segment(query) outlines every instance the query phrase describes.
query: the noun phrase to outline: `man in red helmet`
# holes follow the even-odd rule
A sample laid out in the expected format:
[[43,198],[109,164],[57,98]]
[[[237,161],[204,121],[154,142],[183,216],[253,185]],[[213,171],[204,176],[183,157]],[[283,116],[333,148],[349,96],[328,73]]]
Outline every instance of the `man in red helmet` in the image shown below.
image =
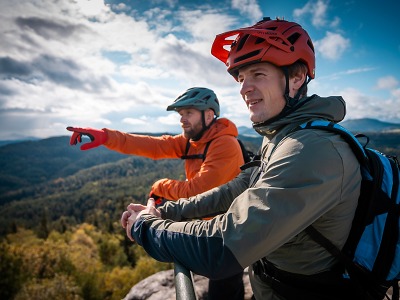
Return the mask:
[[[152,198],[146,206],[131,203],[121,217],[121,225],[126,229],[128,237],[135,240],[153,257],[161,261],[178,261],[196,273],[213,278],[225,278],[248,266],[255,299],[363,299],[347,280],[342,278],[343,270],[335,257],[311,238],[305,230],[310,224],[341,249],[348,236],[360,191],[361,176],[359,163],[349,146],[339,135],[320,130],[293,130],[307,121],[326,120],[337,123],[345,117],[345,102],[340,96],[322,97],[315,95],[307,96],[307,83],[315,77],[315,55],[312,41],[306,31],[297,23],[266,18],[252,26],[231,31],[216,36],[211,53],[227,65],[228,71],[240,84],[240,93],[249,112],[254,129],[264,137],[259,168],[247,168],[233,180],[208,192],[155,209]],[[184,221],[209,214],[216,211],[221,212],[216,218],[206,221]]]

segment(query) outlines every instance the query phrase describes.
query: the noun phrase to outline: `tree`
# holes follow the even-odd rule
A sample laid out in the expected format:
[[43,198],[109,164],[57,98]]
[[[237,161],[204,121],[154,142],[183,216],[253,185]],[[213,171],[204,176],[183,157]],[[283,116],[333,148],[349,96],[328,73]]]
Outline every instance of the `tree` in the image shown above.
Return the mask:
[[0,245],[0,299],[6,300],[9,299],[13,299],[22,286],[25,279],[25,277],[22,271],[22,261],[21,257],[12,252],[10,246],[3,242]]

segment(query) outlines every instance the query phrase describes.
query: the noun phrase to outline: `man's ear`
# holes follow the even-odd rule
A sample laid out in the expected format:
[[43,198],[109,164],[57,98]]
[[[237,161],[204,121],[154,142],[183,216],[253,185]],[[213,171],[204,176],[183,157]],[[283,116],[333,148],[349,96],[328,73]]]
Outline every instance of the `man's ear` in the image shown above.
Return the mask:
[[211,109],[207,109],[205,112],[205,119],[207,127],[210,123],[211,123],[214,118],[214,111]]
[[302,72],[298,72],[296,75],[289,79],[290,94],[291,94],[295,95],[300,88],[307,79],[306,73]]

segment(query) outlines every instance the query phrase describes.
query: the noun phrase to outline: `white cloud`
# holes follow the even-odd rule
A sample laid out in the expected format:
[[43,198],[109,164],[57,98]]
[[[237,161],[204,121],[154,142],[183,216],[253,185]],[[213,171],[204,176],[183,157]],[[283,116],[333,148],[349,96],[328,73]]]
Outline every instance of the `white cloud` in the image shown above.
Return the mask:
[[[377,68],[367,67],[359,67],[361,68],[350,69],[338,72],[323,76],[319,76],[318,79],[318,80],[322,80],[327,79],[331,81],[332,80],[336,80],[342,77],[347,75],[351,75],[361,73],[365,73],[370,72],[376,69]],[[316,81],[311,81],[314,82]]]
[[400,89],[396,89],[392,90],[392,95],[397,99],[399,99],[398,104],[399,102],[399,106],[400,104]]
[[315,48],[319,54],[323,57],[331,60],[335,60],[339,59],[344,52],[349,48],[351,43],[349,38],[348,40],[340,34],[331,32],[328,31],[323,39],[315,41],[314,44]]
[[390,90],[394,89],[399,85],[399,81],[393,76],[387,76],[385,77],[379,78],[377,82],[377,88],[380,89],[386,89]]
[[311,20],[312,24],[316,27],[321,27],[326,25],[327,23],[327,19],[328,1],[319,0],[317,1],[308,1],[303,8],[296,9],[292,12],[295,18],[299,18],[305,15],[311,14]]
[[400,120],[400,111],[398,108],[400,104],[400,93],[395,94],[391,97],[385,99],[380,97],[372,96],[367,95],[358,90],[354,88],[348,88],[341,91],[339,95],[342,95],[346,102],[346,107],[347,115],[346,119],[371,118],[375,118],[375,119],[392,121],[395,120]]
[[[232,24],[233,18],[210,11],[192,12],[181,11],[176,21],[182,22],[181,31],[177,36],[170,34],[164,37],[164,31],[157,30],[170,22],[161,20],[159,27],[152,28],[144,18],[137,19],[124,13],[114,13],[101,1],[60,2],[56,1],[25,3],[21,0],[6,1],[0,14],[0,37],[2,44],[0,51],[0,65],[4,66],[0,73],[0,107],[4,113],[18,111],[19,122],[30,119],[34,112],[41,114],[40,135],[54,133],[60,129],[51,125],[56,119],[59,124],[99,127],[106,125],[123,126],[124,122],[140,122],[138,112],[150,114],[165,112],[165,108],[176,96],[192,85],[206,85],[210,80],[215,85],[226,72],[223,65],[218,63],[210,54],[210,46],[215,35]],[[117,63],[102,55],[118,51],[122,52],[132,59]],[[16,123],[8,118],[18,116],[14,113],[0,119],[0,127],[5,128],[5,122]],[[25,135],[35,135],[39,132],[32,125],[25,129]],[[171,15],[172,11],[162,10],[166,16]],[[189,42],[180,36],[191,37]],[[133,116],[126,120],[123,114]],[[119,11],[128,8],[120,6]],[[220,72],[214,72],[215,68],[219,68]],[[161,122],[169,121],[161,118]]]
[[232,8],[236,9],[240,12],[239,13],[247,17],[251,20],[255,22],[260,20],[263,16],[263,14],[256,0],[232,0],[231,4]]
[[103,0],[89,0],[91,1],[83,0],[75,0],[74,2],[77,4],[78,8],[77,10],[81,12],[84,16],[90,17],[94,17],[98,16],[98,15],[106,12],[109,11]]
[[341,19],[340,18],[336,16],[331,22],[330,25],[330,27],[334,28],[339,26],[341,22]]
[[110,5],[114,11],[119,11],[124,12],[122,11],[127,11],[131,10],[131,7],[130,6],[125,4],[126,3],[119,3],[117,4],[112,4]]
[[144,115],[144,117],[140,119],[130,118],[125,118],[121,121],[124,123],[132,125],[143,125],[147,124],[147,119]]
[[169,115],[158,117],[157,120],[159,123],[167,125],[171,125],[176,126],[180,124],[180,117],[178,113],[175,112],[171,113],[167,114]]

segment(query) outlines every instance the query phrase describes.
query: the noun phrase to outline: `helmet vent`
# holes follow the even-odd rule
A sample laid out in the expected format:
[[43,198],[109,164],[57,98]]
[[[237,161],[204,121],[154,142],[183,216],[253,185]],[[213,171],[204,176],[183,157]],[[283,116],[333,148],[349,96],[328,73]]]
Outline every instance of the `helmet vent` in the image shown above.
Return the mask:
[[200,93],[198,91],[194,92],[190,97],[190,98],[194,98]]
[[294,45],[296,41],[297,41],[300,36],[300,33],[297,32],[293,34],[287,38],[288,41],[293,45]]
[[265,39],[258,37],[255,42],[256,45],[261,43],[265,41]]
[[237,47],[237,51],[240,51],[247,40],[249,36],[247,33],[244,37],[243,35],[243,38],[240,39]]
[[239,62],[243,60],[245,60],[254,56],[257,56],[260,52],[260,50],[256,50],[251,52],[250,52],[245,55],[239,57],[235,59],[235,63]]

